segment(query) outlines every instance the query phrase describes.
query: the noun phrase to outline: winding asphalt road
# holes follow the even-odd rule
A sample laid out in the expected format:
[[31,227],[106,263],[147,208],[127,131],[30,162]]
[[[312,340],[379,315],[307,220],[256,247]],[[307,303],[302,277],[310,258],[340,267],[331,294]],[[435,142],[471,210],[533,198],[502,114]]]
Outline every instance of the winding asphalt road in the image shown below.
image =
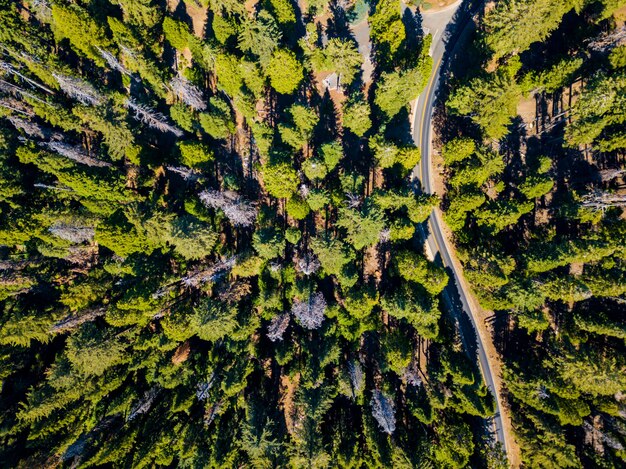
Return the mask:
[[[443,232],[440,210],[434,209],[427,223],[428,231],[426,241],[433,258],[439,257],[442,264],[452,275],[455,281],[449,283],[443,293],[444,301],[459,322],[462,340],[466,350],[469,350],[467,341],[471,336],[476,338],[476,348],[481,372],[485,383],[496,399],[496,413],[492,420],[495,439],[502,444],[504,450],[507,451],[506,444],[505,431],[500,411],[500,396],[495,385],[491,366],[477,327],[477,318],[468,298],[469,294],[461,281],[462,273],[452,258],[454,251],[449,247]],[[431,155],[432,147],[432,120],[435,97],[442,69],[446,64],[446,28],[452,21],[463,0],[460,1],[448,8],[435,13],[422,13],[424,32],[434,35],[431,50],[434,65],[428,84],[418,99],[413,116],[413,137],[415,144],[421,149],[421,162],[413,171],[412,177],[420,180],[423,193],[433,193],[433,180]],[[451,41],[460,41],[471,29],[472,23],[470,13],[460,12],[456,21],[459,34],[452,37]],[[466,315],[469,321],[461,321],[462,313]],[[452,300],[459,297],[461,304]],[[469,330],[472,326],[474,331]]]

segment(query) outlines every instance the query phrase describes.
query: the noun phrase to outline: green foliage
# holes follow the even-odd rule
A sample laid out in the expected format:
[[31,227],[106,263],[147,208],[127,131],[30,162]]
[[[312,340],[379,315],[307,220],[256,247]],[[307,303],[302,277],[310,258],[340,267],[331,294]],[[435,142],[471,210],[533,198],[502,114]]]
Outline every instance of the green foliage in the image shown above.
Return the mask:
[[280,94],[291,94],[296,91],[304,77],[304,71],[302,65],[291,51],[284,49],[276,49],[270,59],[265,71],[270,81],[271,86]]
[[530,175],[519,187],[520,192],[528,199],[535,199],[544,196],[552,190],[554,186],[554,181],[550,177],[543,175],[537,175],[539,176]]
[[[566,128],[566,140],[569,145],[576,146],[583,144],[590,144],[596,141],[608,151],[621,147],[621,134],[612,134],[613,126],[626,122],[626,117],[620,112],[626,91],[626,72],[611,76],[600,74],[596,75],[584,88],[581,97],[573,108],[573,123]],[[614,140],[617,136],[618,140]]]
[[73,47],[100,66],[104,66],[104,61],[98,52],[96,48],[107,48],[109,41],[106,35],[106,31],[92,19],[86,11],[75,4],[71,4],[66,6],[58,3],[54,3],[51,8],[55,37],[59,40],[66,38],[69,40]]
[[517,105],[522,93],[521,88],[518,84],[515,77],[521,66],[519,59],[514,58],[505,66],[501,67],[495,72],[484,77],[474,78],[466,85],[458,88],[447,101],[446,105],[451,112],[462,115],[467,115],[483,130],[488,138],[499,139],[505,135],[512,118],[517,114]]
[[73,368],[80,374],[84,376],[89,376],[93,375],[98,376],[102,375],[106,370],[127,360],[124,353],[126,347],[121,337],[107,332],[98,328],[92,324],[86,324],[80,328],[78,332],[72,335],[69,339],[66,351],[67,357]]
[[525,51],[533,43],[545,40],[552,31],[557,28],[563,15],[575,7],[579,9],[583,3],[579,0],[561,0],[553,1],[541,0],[537,1],[527,0],[513,0],[498,4],[496,8],[490,9],[484,18],[485,32],[485,41],[496,59]]
[[340,82],[348,85],[353,81],[363,62],[363,57],[359,52],[356,46],[353,42],[343,39],[335,38],[331,38],[323,49],[314,50],[311,56],[312,65],[316,72],[325,71],[334,71],[339,77]]
[[295,149],[299,149],[306,145],[313,135],[313,131],[319,120],[319,118],[314,110],[308,108],[302,105],[295,104],[287,110],[294,125],[279,125],[279,131],[283,141]]
[[310,240],[310,247],[319,260],[324,271],[328,275],[333,275],[337,276],[341,275],[342,268],[354,258],[354,254],[349,250],[345,243],[337,240],[327,240],[323,238],[314,238]]
[[421,284],[430,294],[435,295],[439,294],[445,287],[448,283],[448,277],[444,269],[431,263],[422,255],[415,252],[403,250],[397,252],[394,258],[394,262],[401,277],[407,280]]
[[310,213],[310,208],[306,201],[301,198],[296,196],[289,199],[286,204],[286,209],[288,214],[292,217],[297,220],[301,220],[305,218]]
[[611,65],[614,69],[617,69],[626,67],[626,45],[621,45],[612,50],[609,56],[609,58]]
[[476,154],[473,158],[466,160],[464,164],[455,169],[455,172],[449,180],[449,184],[456,188],[463,186],[471,186],[469,185],[481,186],[491,178],[502,173],[505,167],[502,157],[496,153],[489,151],[483,151]]
[[266,260],[275,258],[280,256],[283,254],[285,247],[285,239],[283,233],[282,233],[274,227],[268,227],[256,231],[253,236],[253,246],[261,258]]
[[373,245],[378,242],[381,233],[384,228],[384,220],[382,212],[376,206],[367,200],[360,210],[343,207],[339,209],[339,217],[337,221],[337,226],[346,230],[347,234],[346,239],[357,251]]
[[386,119],[390,119],[407,106],[409,102],[416,98],[426,86],[432,66],[432,59],[429,55],[421,58],[418,66],[408,70],[389,72],[384,72],[381,77],[375,92],[374,102],[384,115]]
[[521,203],[513,201],[498,201],[494,202],[490,202],[474,213],[479,226],[485,226],[492,232],[498,232],[516,223],[520,217],[528,213],[533,210],[534,206],[533,202],[523,202]]
[[[419,150],[404,139],[402,108],[419,93],[430,72],[429,41],[408,37],[399,2],[380,1],[371,19],[375,34],[372,60],[386,77],[373,85],[374,114],[362,90],[346,88],[355,84],[363,59],[353,40],[340,33],[353,14],[322,0],[304,2],[313,16],[302,15],[292,0],[264,0],[252,8],[237,0],[182,1],[173,12],[164,1],[121,0],[35,2],[0,0],[1,83],[0,166],[0,399],[3,408],[0,459],[7,468],[53,465],[89,467],[419,467],[435,462],[427,447],[437,445],[436,425],[458,413],[463,423],[490,410],[490,397],[474,373],[437,302],[446,274],[411,249],[421,236],[415,224],[424,222],[438,201],[435,195],[415,194],[407,174],[420,160]],[[611,276],[601,276],[586,265],[578,282],[612,296],[625,284],[618,249],[605,259]],[[341,113],[325,100],[308,68],[338,72],[350,99]],[[561,338],[582,343],[601,331],[617,329],[569,318],[563,322]],[[372,395],[382,396],[397,418],[393,437],[380,430],[381,409],[372,409]],[[565,395],[568,423],[593,408],[620,411],[606,396],[601,405],[573,405]],[[393,157],[381,163],[389,170],[372,172],[370,152],[364,146],[364,135]],[[549,276],[540,276],[542,299],[572,293]],[[495,300],[508,305],[524,296],[503,284],[489,292]],[[492,274],[528,286],[504,268]],[[398,268],[397,251],[416,258]],[[330,28],[324,42],[316,29],[320,21]],[[513,178],[537,172],[533,163]],[[194,33],[206,18],[206,31]]]
[[369,17],[370,33],[373,41],[379,44],[383,49],[384,53],[393,56],[398,50],[406,36],[404,25],[401,18],[400,5],[396,0],[382,0],[376,3],[375,12]]
[[287,0],[268,0],[271,7],[271,10],[275,17],[278,23],[284,26],[288,26],[295,23],[296,19],[295,12],[293,7],[291,3]]
[[356,135],[360,137],[364,136],[367,131],[371,128],[372,124],[370,116],[370,108],[367,102],[360,100],[352,100],[347,102],[343,109],[343,126],[348,129]]
[[435,339],[439,333],[438,323],[440,315],[437,300],[432,297],[422,288],[407,281],[393,294],[385,296],[381,299],[381,306],[389,315],[399,319],[405,319],[410,325],[414,327],[418,334],[424,338]]
[[230,107],[227,102],[217,97],[212,97],[209,102],[209,111],[205,113],[201,113],[199,117],[199,121],[204,131],[212,137],[218,139],[223,139],[228,137],[228,135],[234,133],[235,129],[232,120]]
[[182,141],[177,143],[181,157],[181,163],[186,166],[193,167],[201,167],[213,160],[214,156],[212,150],[205,144],[194,141]]
[[263,182],[267,191],[273,196],[277,198],[290,198],[296,192],[299,181],[297,174],[293,168],[288,163],[277,163],[263,166],[262,173]]
[[473,155],[476,149],[475,141],[466,137],[458,137],[451,140],[444,145],[442,150],[442,154],[444,161],[447,166],[466,160]]

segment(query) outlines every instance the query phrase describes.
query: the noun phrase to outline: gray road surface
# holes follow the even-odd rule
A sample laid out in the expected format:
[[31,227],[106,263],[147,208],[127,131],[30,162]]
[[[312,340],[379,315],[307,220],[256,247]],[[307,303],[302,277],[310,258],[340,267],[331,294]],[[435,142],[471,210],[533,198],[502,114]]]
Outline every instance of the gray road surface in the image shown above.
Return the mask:
[[[495,386],[491,367],[477,328],[477,320],[468,298],[469,293],[465,291],[463,284],[460,280],[462,274],[452,260],[453,250],[449,248],[442,230],[440,214],[437,210],[433,210],[427,224],[428,228],[427,245],[434,258],[439,256],[442,263],[452,275],[454,282],[450,282],[443,293],[444,301],[459,322],[462,339],[467,350],[467,339],[476,337],[476,348],[481,372],[485,383],[496,399],[496,413],[491,423],[493,427],[496,441],[500,442],[506,452],[506,443],[500,410],[498,391]],[[418,99],[414,114],[413,137],[415,144],[421,149],[421,163],[413,170],[413,177],[420,179],[424,193],[432,193],[433,182],[431,154],[432,146],[432,118],[436,91],[438,87],[441,69],[445,65],[444,56],[446,45],[444,40],[446,28],[453,18],[462,1],[450,8],[433,14],[423,14],[423,23],[424,31],[433,35],[433,43],[431,49],[434,65],[428,85]],[[459,42],[471,30],[472,22],[468,13],[457,18],[460,34],[451,39]],[[469,320],[461,321],[463,312]],[[459,298],[461,303],[453,301],[454,298]]]

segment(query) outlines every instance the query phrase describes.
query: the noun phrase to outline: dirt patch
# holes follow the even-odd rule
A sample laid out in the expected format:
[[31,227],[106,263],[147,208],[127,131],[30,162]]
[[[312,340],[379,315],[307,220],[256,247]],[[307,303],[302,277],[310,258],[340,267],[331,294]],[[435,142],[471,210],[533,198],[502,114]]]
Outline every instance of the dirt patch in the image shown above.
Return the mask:
[[300,378],[300,374],[296,374],[293,379],[286,375],[281,376],[280,393],[281,394],[280,403],[282,406],[285,418],[285,422],[287,429],[290,434],[293,434],[296,429],[299,419],[297,415],[297,410],[295,406],[295,393],[298,387]]
[[193,30],[195,35],[200,38],[204,38],[204,33],[207,17],[208,11],[208,7],[202,7],[197,5],[192,1],[185,2],[186,9],[187,15],[191,18],[193,26]]
[[517,108],[517,113],[528,127],[533,128],[536,118],[536,101],[534,96],[528,98],[522,98],[519,102]]
[[615,11],[613,15],[615,19],[617,27],[619,27],[625,24],[626,22],[626,5],[623,5],[625,6],[619,8]]
[[365,253],[364,258],[364,275],[368,277],[374,278],[377,285],[379,284],[381,277],[381,271],[380,258],[379,253],[375,245],[368,248]]
[[244,4],[245,9],[247,10],[250,15],[254,15],[256,12],[256,8],[259,0],[246,0]]
[[[347,100],[347,97],[340,88],[338,89],[329,89],[329,94],[332,101],[335,106],[336,111],[339,117],[341,113],[343,103]],[[325,94],[326,90],[323,80],[334,72],[324,71],[326,72],[319,72],[314,74],[316,87],[320,95],[322,96]]]
[[433,187],[434,193],[440,197],[444,196],[446,192],[446,187],[444,182],[446,177],[445,172],[445,168],[443,158],[441,152],[439,148],[435,149],[434,146],[431,151],[431,160],[433,179]]
[[191,350],[189,341],[186,341],[178,347],[175,351],[173,355],[171,360],[174,365],[178,365],[186,361],[188,358]]

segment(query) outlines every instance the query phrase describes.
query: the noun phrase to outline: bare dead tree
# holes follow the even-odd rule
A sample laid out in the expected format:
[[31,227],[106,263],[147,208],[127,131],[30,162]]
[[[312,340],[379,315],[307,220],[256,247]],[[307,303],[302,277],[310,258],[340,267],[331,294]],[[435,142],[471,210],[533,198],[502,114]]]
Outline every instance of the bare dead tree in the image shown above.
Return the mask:
[[322,325],[326,308],[326,302],[322,293],[318,292],[310,295],[306,301],[295,300],[291,308],[291,312],[299,323],[305,328],[311,330],[318,329]]
[[363,387],[364,381],[364,375],[363,370],[360,363],[356,360],[351,360],[353,361],[348,362],[347,369],[348,367],[348,373],[350,380],[353,400],[357,398],[356,397],[360,392]]
[[602,182],[606,182],[611,181],[621,176],[626,174],[626,169],[607,169],[599,171],[599,172]]
[[296,264],[298,268],[304,275],[309,276],[317,272],[321,266],[321,264],[315,255],[311,251],[306,251],[303,256],[299,258]]
[[209,393],[215,381],[216,377],[214,371],[210,376],[208,380],[204,382],[198,383],[196,387],[197,391],[196,392],[196,396],[198,400],[203,401],[209,398]]
[[96,46],[96,48],[101,56],[102,56],[107,63],[111,69],[118,71],[124,75],[131,76],[131,72],[126,69],[113,54],[101,48]]
[[34,116],[34,112],[25,104],[17,100],[10,98],[0,98],[0,106],[23,115],[30,117]]
[[384,432],[391,435],[395,430],[396,421],[395,418],[395,410],[393,402],[389,399],[379,390],[374,389],[371,401],[372,415],[376,420]]
[[4,80],[0,79],[0,91],[4,92],[16,97],[21,98],[27,97],[44,104],[49,104],[34,94],[29,92],[18,86]]
[[391,238],[391,230],[388,228],[384,228],[379,234],[379,241],[382,243],[388,242]]
[[156,386],[145,392],[143,399],[142,397],[132,408],[127,418],[127,421],[131,421],[137,417],[138,415],[147,413],[150,409],[160,391],[160,386]]
[[594,40],[590,41],[588,45],[590,49],[600,52],[605,52],[626,43],[626,24],[620,28],[618,28],[610,32],[606,32],[599,36]]
[[56,73],[52,73],[53,77],[56,79],[64,93],[83,104],[94,106],[101,104],[103,100],[102,96],[97,91],[90,83],[76,78]]
[[416,387],[422,386],[422,380],[420,376],[417,368],[417,364],[413,361],[403,370],[402,376],[402,380],[409,385]]
[[196,181],[200,176],[200,172],[197,170],[183,166],[166,166],[165,168],[170,171],[179,175],[186,181]]
[[8,116],[7,118],[16,129],[21,130],[31,137],[35,137],[41,139],[48,138],[50,134],[50,131],[33,122],[22,119],[18,117],[12,116]]
[[61,155],[78,163],[93,167],[111,167],[111,164],[92,157],[85,153],[80,146],[74,146],[58,141],[51,141],[46,143],[43,143],[43,145]]
[[175,290],[181,287],[190,288],[197,288],[206,283],[215,281],[231,270],[238,260],[238,256],[233,256],[221,261],[220,261],[206,268],[191,271],[185,276],[177,280],[162,287],[151,296],[156,299],[163,297]]
[[248,280],[241,280],[233,283],[225,282],[223,288],[219,290],[218,297],[220,300],[230,304],[236,303],[246,296],[250,294],[252,290],[252,286]]
[[221,209],[233,225],[246,227],[253,225],[256,219],[257,211],[255,206],[250,202],[246,200],[234,191],[226,191],[222,192],[213,190],[205,190],[198,195],[203,204],[210,208]]
[[221,410],[222,406],[222,402],[220,401],[206,408],[204,419],[204,425],[209,426],[219,414],[220,409]]
[[93,321],[97,318],[105,315],[108,310],[104,307],[96,307],[98,308],[93,308],[82,311],[80,315],[69,315],[51,326],[50,331],[54,333],[62,333],[75,328],[87,322]]
[[67,192],[73,192],[73,189],[69,188],[70,187],[48,185],[40,183],[37,183],[33,184],[33,187],[50,190],[60,191]]
[[48,231],[55,236],[73,243],[80,243],[93,240],[95,234],[95,230],[93,226],[85,226],[77,225],[61,222],[57,222],[50,227]]
[[177,76],[169,83],[174,92],[182,101],[190,106],[195,110],[205,110],[207,106],[203,99],[202,91],[182,76]]
[[132,98],[128,98],[125,104],[130,110],[134,111],[134,118],[142,122],[150,127],[158,130],[162,132],[170,132],[179,137],[183,135],[182,130],[170,124],[162,113],[156,111],[145,105],[135,102]]
[[289,312],[284,312],[284,313],[274,316],[268,327],[267,336],[272,342],[282,341],[284,333],[288,327],[290,320],[290,316]]
[[14,65],[10,63],[4,61],[0,61],[0,69],[3,70],[8,74],[16,76],[33,86],[34,86],[50,94],[54,94],[54,91],[24,75],[16,69]]
[[347,197],[346,202],[346,206],[351,209],[358,209],[361,204],[361,197],[357,194],[351,193],[346,194]]
[[582,197],[582,206],[596,210],[605,210],[612,207],[626,207],[626,194],[618,194],[601,191],[595,191]]

